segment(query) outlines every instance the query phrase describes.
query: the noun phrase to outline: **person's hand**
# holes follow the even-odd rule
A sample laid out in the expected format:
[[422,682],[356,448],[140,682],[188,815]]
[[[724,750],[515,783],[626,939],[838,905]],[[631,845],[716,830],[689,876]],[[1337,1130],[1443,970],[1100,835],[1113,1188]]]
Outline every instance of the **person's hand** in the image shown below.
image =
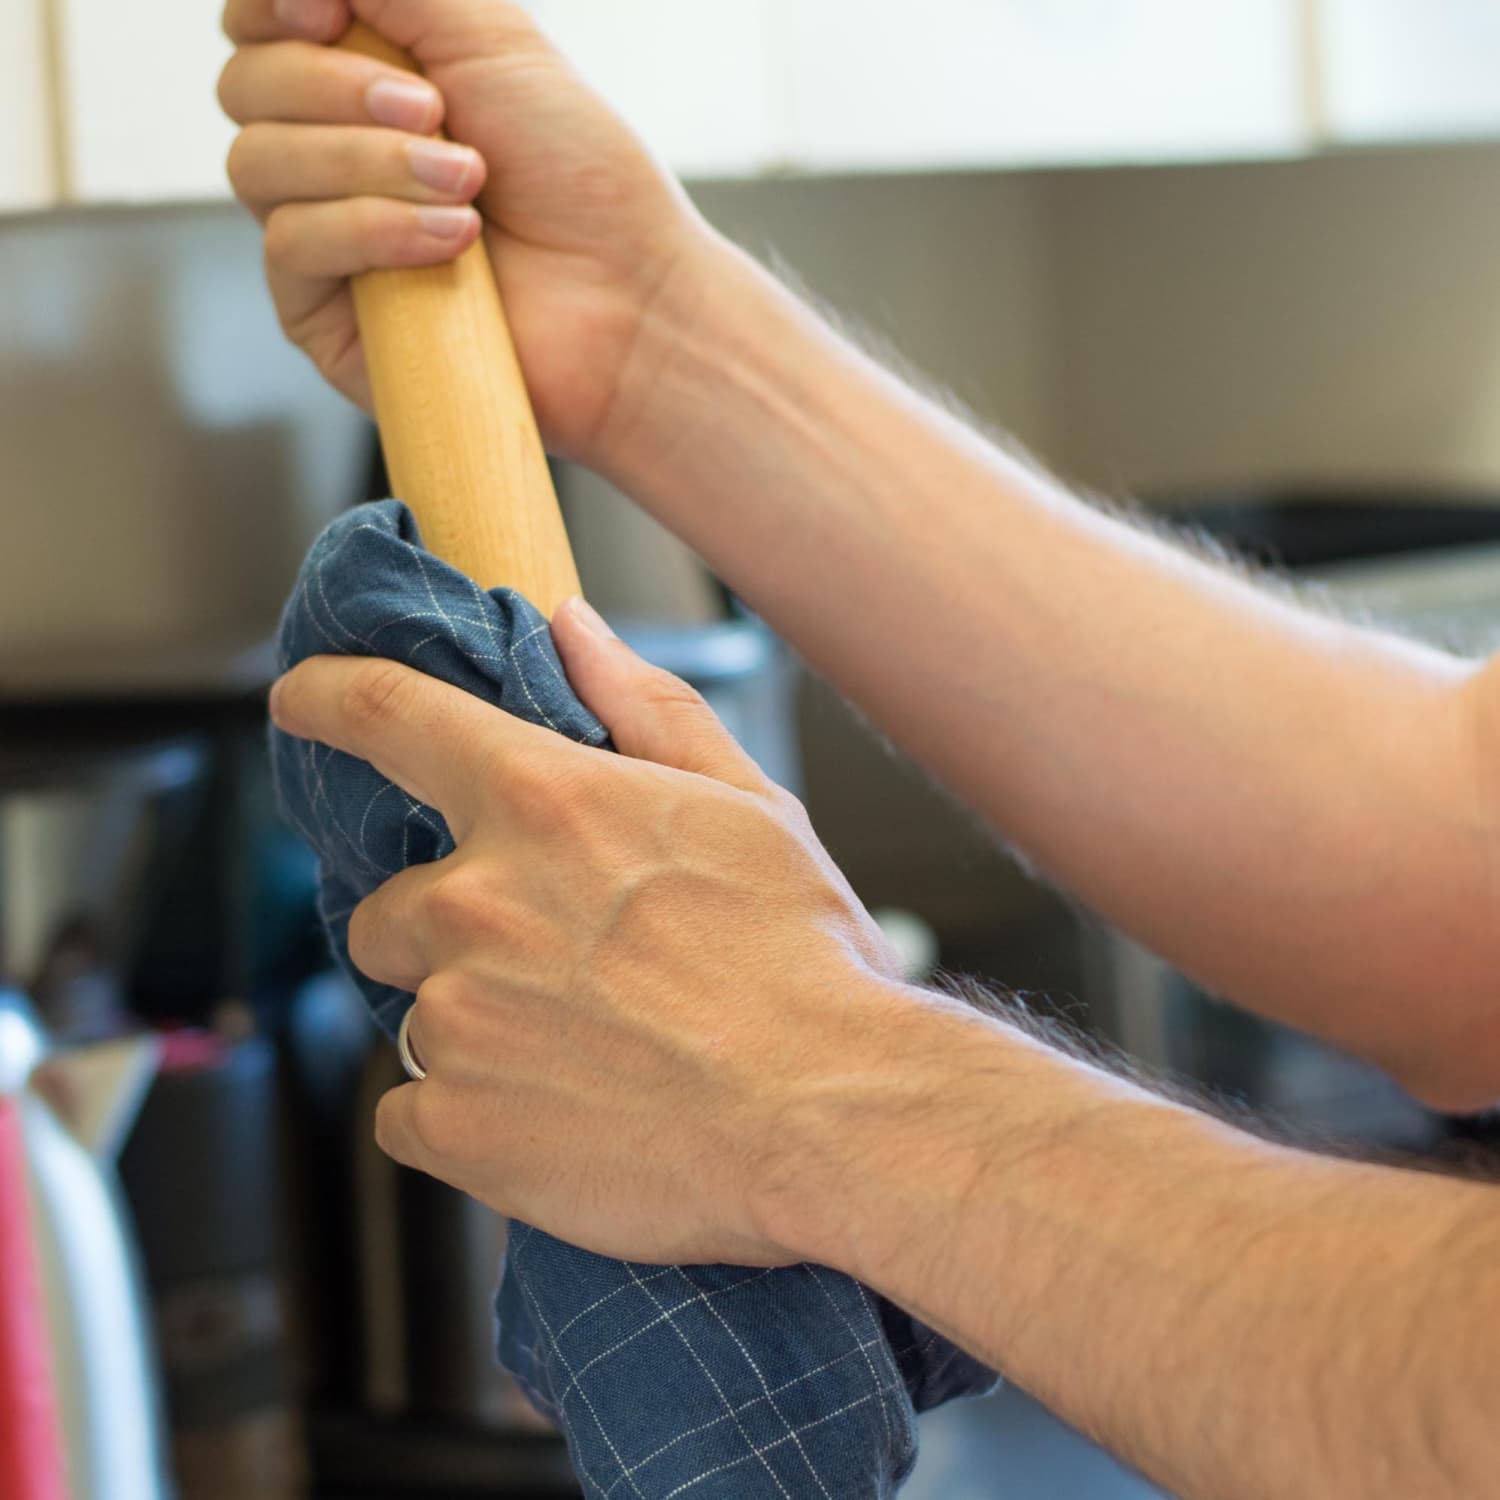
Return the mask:
[[410,1037],[429,1077],[388,1094],[378,1114],[378,1139],[388,1153],[511,1215],[589,1249],[633,1260],[770,1264],[802,1258],[773,1227],[790,1175],[807,1182],[832,1175],[796,1143],[832,1095],[857,1098],[881,1114],[908,1101],[900,1075],[916,1067],[893,1018],[913,1006],[893,951],[820,845],[796,799],[770,783],[691,688],[642,662],[578,601],[561,609],[553,632],[574,688],[610,729],[620,754],[580,746],[389,661],[322,657],[295,668],[277,687],[272,710],[281,729],[361,757],[446,817],[458,847],[448,859],[398,875],[357,908],[350,930],[350,957],[370,978],[417,994]]
[[[692,306],[697,265],[716,242],[676,183],[545,39],[521,5],[478,0],[228,0],[223,25],[237,47],[219,83],[222,105],[242,128],[228,166],[236,195],[265,224],[266,272],[283,327],[333,385],[369,410],[370,392],[346,278],[365,269],[442,263],[485,234],[544,436],[553,451],[601,466],[610,431],[631,423],[631,392],[649,383],[653,351],[642,330]],[[342,34],[354,14],[414,56],[429,82],[325,45]],[[427,140],[440,126],[462,147]]]

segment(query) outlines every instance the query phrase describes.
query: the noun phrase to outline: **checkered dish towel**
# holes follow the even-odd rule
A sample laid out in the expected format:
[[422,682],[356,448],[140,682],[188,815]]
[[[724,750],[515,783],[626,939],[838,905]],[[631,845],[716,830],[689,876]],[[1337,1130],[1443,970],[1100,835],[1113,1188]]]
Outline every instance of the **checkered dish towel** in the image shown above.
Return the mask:
[[[514,1224],[498,1297],[500,1359],[566,1436],[576,1471],[589,1500],[805,1500],[858,1500],[894,1495],[916,1460],[915,1414],[953,1397],[992,1390],[993,1373],[894,1306],[843,1274],[808,1264],[776,1269],[633,1265],[586,1253],[525,1225]],[[283,617],[281,667],[321,654],[376,656],[398,660],[584,744],[607,745],[606,729],[577,701],[561,669],[545,620],[525,599],[507,589],[488,593],[421,549],[413,517],[402,504],[392,501],[361,507],[335,521],[313,547]],[[357,903],[400,870],[447,856],[454,846],[442,818],[356,759],[276,733],[272,751],[283,810],[320,855],[322,913],[336,954],[386,1031],[393,1034],[413,997],[369,981],[348,963],[349,916]]]

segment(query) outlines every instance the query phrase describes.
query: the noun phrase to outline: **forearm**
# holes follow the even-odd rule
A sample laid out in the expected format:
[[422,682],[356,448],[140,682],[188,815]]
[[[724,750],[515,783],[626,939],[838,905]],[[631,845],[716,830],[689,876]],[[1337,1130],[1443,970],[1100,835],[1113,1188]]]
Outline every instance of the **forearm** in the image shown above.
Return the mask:
[[789,1111],[783,1235],[795,1249],[857,1275],[954,1338],[1184,1500],[1479,1495],[1493,1481],[1495,1328],[1500,1315],[1500,1198],[1491,1186],[1316,1158],[1264,1144],[973,1018],[915,1013],[897,1026],[900,1060],[871,1057],[867,1073],[851,1065],[799,1111]]
[[1056,484],[927,402],[847,344],[761,272],[741,261],[703,290],[687,333],[651,369],[651,420],[638,422],[618,443],[616,477],[686,539],[897,742],[1085,901],[1217,989],[1372,1054],[1425,1088],[1424,1058],[1484,1057],[1487,1075],[1459,1084],[1483,1099],[1500,1048],[1474,1031],[1499,960],[1491,883],[1492,798],[1480,787],[1468,668],[1444,656],[1309,613],[1071,498]]

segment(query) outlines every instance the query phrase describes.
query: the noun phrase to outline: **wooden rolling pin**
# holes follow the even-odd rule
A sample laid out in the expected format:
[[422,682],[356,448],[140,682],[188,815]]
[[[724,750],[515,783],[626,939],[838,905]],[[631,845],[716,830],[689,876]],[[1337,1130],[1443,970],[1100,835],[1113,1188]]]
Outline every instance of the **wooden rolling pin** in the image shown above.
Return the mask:
[[[534,415],[483,240],[452,263],[438,267],[371,271],[354,280],[354,299],[393,494],[411,507],[428,549],[487,588],[504,586],[519,590],[549,618],[564,599],[580,592],[578,576]],[[412,60],[364,25],[355,22],[339,44],[347,49],[414,72]]]

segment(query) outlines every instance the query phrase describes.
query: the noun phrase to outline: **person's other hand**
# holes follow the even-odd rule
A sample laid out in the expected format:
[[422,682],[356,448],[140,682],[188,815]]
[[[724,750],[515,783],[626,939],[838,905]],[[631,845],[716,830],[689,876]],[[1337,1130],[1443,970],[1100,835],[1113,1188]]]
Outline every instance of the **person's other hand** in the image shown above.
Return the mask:
[[350,957],[371,979],[416,993],[410,1037],[429,1077],[390,1093],[379,1110],[378,1139],[390,1154],[513,1216],[596,1252],[642,1261],[772,1264],[802,1257],[770,1227],[789,1184],[836,1178],[819,1153],[801,1150],[832,1099],[857,1101],[871,1119],[911,1104],[903,1077],[915,1069],[897,1015],[918,1008],[898,981],[898,959],[815,837],[800,804],[763,775],[700,698],[680,681],[647,665],[577,601],[561,609],[553,632],[574,688],[609,728],[620,754],[579,746],[399,664],[320,657],[283,678],[272,706],[279,727],[363,758],[446,817],[458,847],[448,859],[398,875],[357,908],[350,930]]
[[[494,0],[227,0],[223,26],[237,48],[219,83],[221,103],[242,129],[230,153],[229,172],[236,195],[264,224],[268,280],[283,327],[335,387],[369,410],[372,402],[347,279],[362,270],[443,263],[485,234],[545,440],[553,451],[603,468],[611,431],[631,425],[631,392],[650,385],[653,341],[641,336],[647,324],[689,315],[698,263],[716,242],[675,181],[546,40],[522,6]],[[415,57],[428,82],[330,47],[356,15]],[[461,146],[428,140],[441,127]]]

